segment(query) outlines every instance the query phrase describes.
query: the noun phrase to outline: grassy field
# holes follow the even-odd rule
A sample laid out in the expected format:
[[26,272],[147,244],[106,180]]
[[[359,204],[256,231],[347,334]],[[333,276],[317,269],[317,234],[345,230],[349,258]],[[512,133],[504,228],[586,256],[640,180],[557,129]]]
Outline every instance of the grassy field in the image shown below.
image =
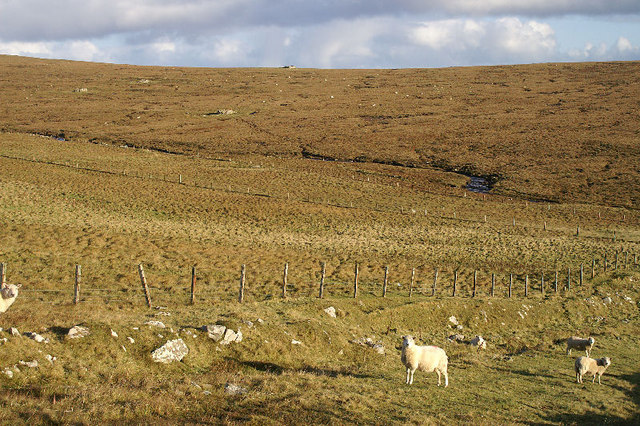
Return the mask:
[[[7,263],[7,282],[24,284],[17,302],[1,317],[0,370],[36,358],[39,368],[22,367],[11,379],[0,373],[0,423],[55,424],[109,422],[168,423],[499,423],[590,424],[639,422],[640,399],[637,337],[639,330],[640,179],[638,133],[638,63],[559,64],[429,70],[182,69],[50,61],[0,56],[0,154],[0,261]],[[435,375],[417,374],[413,387],[405,387],[399,347],[403,334],[414,334],[420,343],[442,345],[450,357],[450,388],[437,388]],[[596,336],[595,355],[614,359],[601,385],[576,385],[572,360],[558,341],[573,334]],[[191,351],[180,364],[156,365],[148,354],[174,335],[183,338]],[[195,328],[218,322],[244,332],[244,341],[220,347]],[[447,320],[453,314],[458,318],[468,339],[481,334],[489,343],[485,351],[446,341],[456,331]],[[465,173],[484,176],[494,184],[488,194],[469,192]],[[154,305],[167,309],[146,308],[136,268],[143,263]],[[77,323],[87,325],[93,334],[80,341],[65,341],[64,332]],[[44,345],[6,333],[9,327],[40,333],[51,341]],[[81,302],[72,304],[75,264],[82,265]],[[385,345],[384,356],[353,341],[368,337]],[[240,268],[247,267],[245,303],[237,303]],[[188,306],[191,267],[197,270],[196,305]],[[326,300],[317,299],[322,263],[326,263]],[[231,397],[223,392],[226,382],[246,387],[246,394]],[[287,301],[281,298],[284,263],[289,265]],[[389,265],[389,294],[381,298],[384,267]],[[355,263],[359,265],[359,298],[352,298]],[[170,327],[159,331],[143,324],[157,318]],[[471,298],[474,270],[478,271],[477,297]],[[457,297],[451,297],[454,271],[458,271]],[[496,297],[489,297],[492,273],[496,276]],[[328,305],[338,309],[337,319],[322,312]],[[513,297],[507,298],[509,274],[514,276]],[[408,296],[412,269],[416,271],[412,298]],[[435,297],[431,291],[436,268],[439,274]],[[237,111],[229,116],[214,113],[224,108]],[[58,358],[51,367],[44,357],[47,353]],[[529,295],[524,297],[524,277],[529,279]],[[564,289],[571,269],[571,290]]]

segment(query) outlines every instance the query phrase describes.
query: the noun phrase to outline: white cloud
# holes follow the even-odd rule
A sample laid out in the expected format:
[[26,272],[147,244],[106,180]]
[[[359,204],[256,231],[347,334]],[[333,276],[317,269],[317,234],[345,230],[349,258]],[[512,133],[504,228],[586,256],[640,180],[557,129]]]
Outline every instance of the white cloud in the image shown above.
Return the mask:
[[0,42],[0,53],[12,55],[37,56],[48,56],[51,52],[49,48],[47,43],[41,42]]
[[589,42],[581,49],[573,49],[567,53],[573,61],[599,61],[622,60],[637,60],[640,56],[640,47],[632,44],[627,38],[620,36],[614,44],[610,46],[603,42],[595,43]]

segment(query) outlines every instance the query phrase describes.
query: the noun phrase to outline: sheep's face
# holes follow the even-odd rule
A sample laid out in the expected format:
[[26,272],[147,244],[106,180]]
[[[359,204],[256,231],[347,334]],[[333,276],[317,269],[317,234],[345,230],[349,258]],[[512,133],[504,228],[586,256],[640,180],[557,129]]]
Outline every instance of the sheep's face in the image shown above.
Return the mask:
[[11,299],[17,297],[18,293],[18,286],[11,284],[10,284],[5,287],[3,287],[0,291],[0,293],[3,299]]
[[416,344],[415,343],[414,339],[412,336],[408,335],[407,336],[403,336],[403,347],[405,347]]
[[593,345],[595,343],[595,339],[593,337],[589,337],[588,340],[589,345]]
[[603,366],[608,367],[611,363],[611,359],[608,357],[606,357],[601,359],[602,365],[605,365]]

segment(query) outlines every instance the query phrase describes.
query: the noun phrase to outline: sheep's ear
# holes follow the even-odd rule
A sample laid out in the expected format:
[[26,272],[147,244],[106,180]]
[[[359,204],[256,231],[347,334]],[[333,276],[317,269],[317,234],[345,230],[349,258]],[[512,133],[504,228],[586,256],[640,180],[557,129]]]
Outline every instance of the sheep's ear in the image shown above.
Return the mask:
[[21,288],[22,286],[22,284],[17,284],[16,286],[17,288]]

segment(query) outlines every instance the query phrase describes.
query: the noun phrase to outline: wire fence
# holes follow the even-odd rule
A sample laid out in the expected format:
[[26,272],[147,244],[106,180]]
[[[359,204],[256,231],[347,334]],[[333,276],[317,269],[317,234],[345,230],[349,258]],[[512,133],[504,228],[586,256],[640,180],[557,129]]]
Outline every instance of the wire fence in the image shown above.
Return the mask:
[[[80,266],[76,264],[76,274],[73,286],[65,289],[19,288],[20,299],[48,304],[115,303],[152,306],[183,304],[187,305],[228,302],[262,301],[275,299],[296,300],[307,298],[335,298],[406,297],[410,299],[451,297],[466,298],[494,297],[515,298],[545,297],[551,295],[566,295],[585,288],[599,278],[608,274],[640,269],[637,255],[627,253],[622,257],[593,259],[562,270],[541,270],[530,273],[504,273],[462,268],[435,268],[430,271],[411,269],[411,275],[403,274],[402,280],[392,279],[389,267],[380,268],[380,277],[372,276],[371,272],[363,278],[358,262],[354,264],[352,279],[325,276],[325,263],[317,273],[317,281],[305,279],[290,280],[292,269],[286,263],[280,281],[254,282],[246,274],[246,264],[239,272],[236,286],[231,282],[199,282],[196,267],[192,268],[190,282],[186,285],[148,285],[142,264],[137,265],[141,276],[140,284],[127,287],[102,288],[83,284]],[[7,284],[6,263],[1,263],[0,276],[4,288]]]

